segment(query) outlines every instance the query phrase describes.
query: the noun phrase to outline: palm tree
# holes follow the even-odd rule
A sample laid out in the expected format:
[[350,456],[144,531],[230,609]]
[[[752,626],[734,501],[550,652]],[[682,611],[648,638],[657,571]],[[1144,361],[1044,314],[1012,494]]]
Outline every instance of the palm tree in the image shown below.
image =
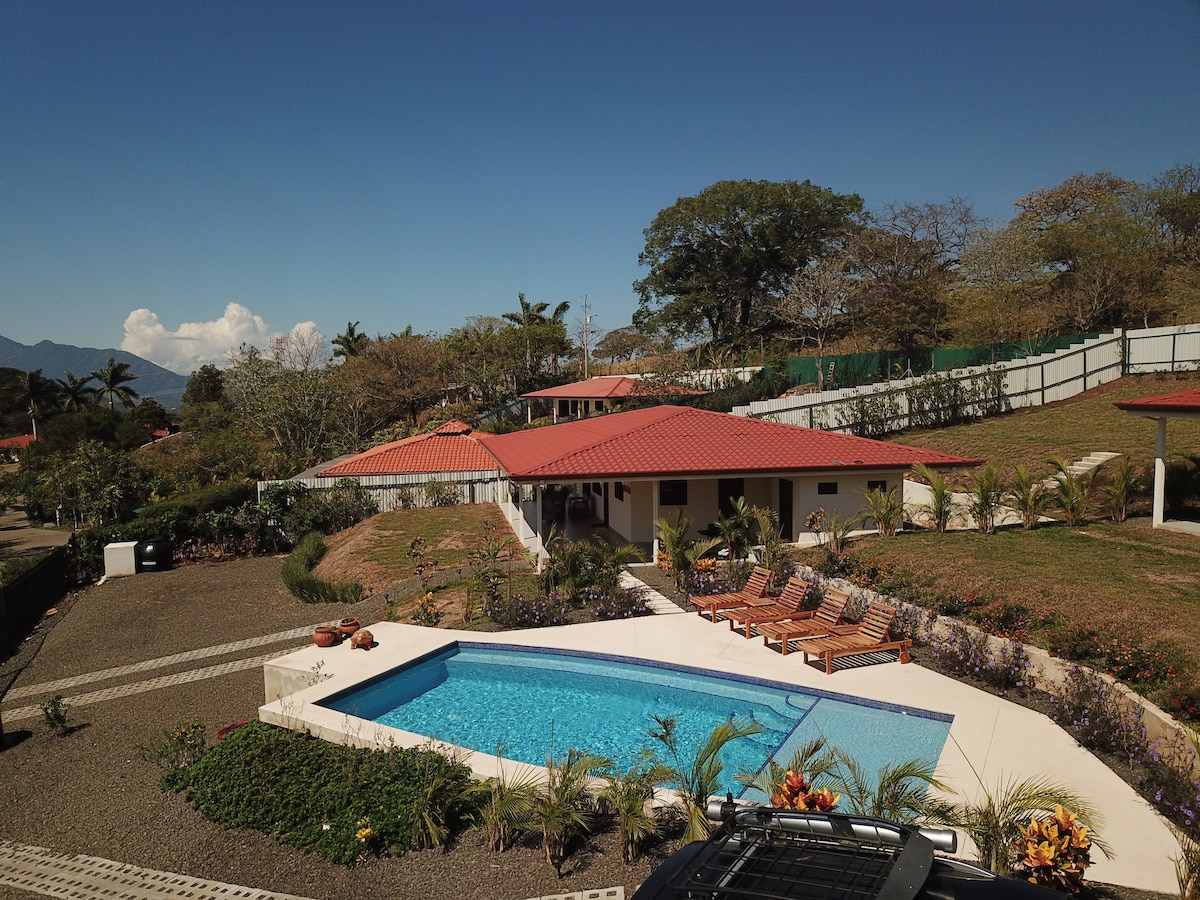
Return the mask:
[[692,571],[700,558],[721,544],[720,538],[712,538],[698,542],[690,540],[687,536],[691,528],[691,519],[683,514],[681,510],[676,509],[670,518],[662,517],[652,522],[659,545],[659,555],[667,557],[672,567],[672,574],[677,589],[682,589],[686,578]]
[[572,747],[565,758],[558,762],[548,757],[546,764],[546,781],[542,793],[534,801],[533,818],[540,824],[543,835],[543,850],[546,860],[558,869],[574,835],[590,832],[594,819],[595,799],[591,793],[590,782],[597,773],[611,768],[611,761],[602,757],[577,751]]
[[945,473],[931,468],[923,463],[918,463],[913,466],[913,473],[930,485],[930,500],[928,504],[922,504],[918,510],[929,517],[937,533],[944,533],[955,516],[957,503],[948,483]]
[[71,371],[67,370],[64,374],[66,379],[55,379],[61,388],[62,396],[62,409],[67,412],[78,412],[83,408],[94,403],[98,397],[98,389],[89,385],[95,378],[94,374],[82,379],[76,377]]
[[514,778],[506,774],[501,763],[501,747],[497,746],[497,775],[476,783],[468,790],[481,801],[479,808],[480,828],[483,832],[485,845],[489,851],[504,851],[511,843],[516,834],[532,829],[534,812],[541,787],[540,782],[536,775]]
[[658,817],[652,805],[656,786],[670,777],[670,772],[660,763],[656,762],[648,751],[644,751],[646,755],[625,772],[610,772],[605,777],[606,785],[600,794],[601,801],[606,804],[616,817],[624,863],[631,863],[637,858],[644,842],[658,833]]
[[116,400],[120,401],[125,408],[132,408],[139,397],[139,393],[126,385],[138,377],[129,372],[131,365],[125,362],[117,362],[113,357],[109,357],[107,365],[91,373],[91,377],[96,379],[101,385],[97,390],[97,396],[107,396],[110,409],[114,409]]
[[17,392],[18,403],[25,406],[31,421],[33,436],[37,438],[37,425],[43,410],[58,404],[60,396],[60,388],[57,382],[43,377],[41,368],[21,375],[17,383]]
[[526,352],[526,373],[533,371],[533,359],[534,327],[545,325],[563,326],[565,314],[569,311],[570,303],[565,301],[558,304],[549,318],[545,315],[549,307],[548,301],[532,304],[527,301],[523,293],[518,294],[519,307],[517,311],[502,314],[501,318],[513,324],[525,336]]
[[651,736],[664,746],[670,758],[663,763],[669,771],[683,809],[686,825],[684,839],[689,842],[707,838],[711,828],[706,812],[709,799],[719,792],[724,763],[719,754],[726,744],[733,740],[762,732],[762,725],[756,721],[738,721],[733,718],[716,726],[705,744],[690,757],[684,758],[678,745],[676,720],[672,717],[656,717],[657,729],[651,731]]
[[1014,467],[1013,481],[1005,499],[1021,514],[1024,530],[1033,530],[1037,525],[1039,520],[1051,507],[1052,495],[1042,482],[1034,476],[1022,464]]
[[357,331],[358,321],[348,323],[345,331],[334,338],[332,344],[334,357],[350,358],[362,354],[370,344],[371,340],[366,334]]
[[731,570],[736,567],[738,560],[745,558],[752,539],[755,520],[753,509],[746,503],[745,497],[741,496],[732,501],[729,516],[719,514],[716,524],[720,537],[727,547],[729,555],[728,563]]

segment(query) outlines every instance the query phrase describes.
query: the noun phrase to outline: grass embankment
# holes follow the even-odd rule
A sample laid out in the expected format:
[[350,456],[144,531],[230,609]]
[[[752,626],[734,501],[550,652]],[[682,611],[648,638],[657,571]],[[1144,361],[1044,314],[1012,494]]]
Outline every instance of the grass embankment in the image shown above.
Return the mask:
[[[1141,471],[1149,470],[1154,458],[1156,424],[1151,420],[1128,414],[1112,405],[1116,402],[1200,387],[1200,374],[1175,375],[1149,375],[1128,377],[1103,385],[1077,397],[1048,406],[1022,410],[1000,417],[948,428],[906,432],[888,438],[895,442],[986,460],[1008,470],[1019,463],[1034,473],[1049,473],[1051,459],[1078,460],[1095,451],[1109,451],[1128,455]],[[1168,453],[1200,451],[1200,420],[1172,419],[1168,424]]]
[[[324,579],[359,581],[370,595],[389,594],[387,616],[394,621],[409,621],[423,594],[415,574],[419,563],[436,563],[425,570],[431,575],[431,587],[438,609],[444,614],[440,625],[451,628],[472,627],[464,624],[471,556],[482,548],[489,524],[500,534],[513,534],[498,507],[490,504],[477,504],[384,512],[327,539],[328,552],[314,571]],[[512,574],[512,590],[528,594],[534,593],[536,579],[531,569]]]

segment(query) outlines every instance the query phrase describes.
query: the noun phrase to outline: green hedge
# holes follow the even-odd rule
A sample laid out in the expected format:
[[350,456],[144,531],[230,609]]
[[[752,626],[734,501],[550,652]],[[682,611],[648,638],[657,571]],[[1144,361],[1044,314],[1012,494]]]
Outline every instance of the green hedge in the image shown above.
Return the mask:
[[331,582],[320,578],[312,572],[326,552],[325,541],[319,532],[309,532],[298,543],[285,562],[282,571],[282,578],[289,591],[302,601],[312,603],[355,603],[363,599],[363,588],[359,582]]

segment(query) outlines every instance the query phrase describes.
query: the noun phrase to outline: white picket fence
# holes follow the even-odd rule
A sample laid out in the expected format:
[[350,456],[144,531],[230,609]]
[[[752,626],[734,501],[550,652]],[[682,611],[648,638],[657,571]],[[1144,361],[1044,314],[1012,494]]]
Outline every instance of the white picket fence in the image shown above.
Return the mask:
[[1196,370],[1200,361],[1200,323],[1173,327],[1110,332],[1062,350],[1014,360],[909,378],[757,402],[732,409],[733,414],[833,431],[852,431],[856,423],[855,404],[865,398],[876,398],[886,410],[891,431],[914,426],[912,398],[918,393],[912,390],[935,379],[952,379],[963,383],[969,393],[989,395],[965,411],[970,416],[1047,404],[1071,397],[1127,374]]
[[[507,482],[497,470],[481,470],[421,474],[357,476],[353,479],[363,486],[377,503],[382,513],[404,508],[436,506],[438,497],[446,499],[452,491],[458,503],[499,503],[505,494]],[[268,486],[278,484],[300,484],[309,489],[328,489],[337,485],[338,478],[309,478],[284,481],[261,481],[257,484],[259,501]],[[426,489],[430,482],[438,483],[432,490]]]

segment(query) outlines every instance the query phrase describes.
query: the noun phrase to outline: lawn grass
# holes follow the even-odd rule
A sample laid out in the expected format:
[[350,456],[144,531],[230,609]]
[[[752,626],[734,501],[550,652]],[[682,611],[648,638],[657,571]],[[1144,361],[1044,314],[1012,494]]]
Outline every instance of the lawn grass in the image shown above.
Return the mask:
[[[1003,416],[949,428],[905,432],[889,437],[889,441],[987,460],[1007,470],[1020,463],[1037,476],[1051,471],[1051,460],[1060,457],[1072,462],[1098,450],[1127,454],[1141,472],[1150,470],[1154,458],[1156,425],[1152,420],[1130,415],[1112,405],[1116,402],[1200,387],[1200,373],[1181,375],[1147,375],[1122,378],[1060,403],[1022,410]],[[1168,424],[1168,453],[1195,452],[1200,449],[1200,420],[1172,419]]]
[[[976,594],[985,602],[997,601],[1026,606],[1034,623],[1029,642],[1045,647],[1049,630],[1066,626],[1090,628],[1147,646],[1171,645],[1192,674],[1200,673],[1200,650],[1194,638],[1200,633],[1200,541],[1189,535],[1152,530],[1143,522],[1120,524],[1094,522],[1078,529],[1056,524],[1029,531],[1006,529],[990,536],[971,532],[907,532],[892,538],[867,537],[856,539],[849,548],[864,557],[914,575],[923,595],[949,594],[961,597]],[[806,551],[807,562],[815,562],[822,550]]]

